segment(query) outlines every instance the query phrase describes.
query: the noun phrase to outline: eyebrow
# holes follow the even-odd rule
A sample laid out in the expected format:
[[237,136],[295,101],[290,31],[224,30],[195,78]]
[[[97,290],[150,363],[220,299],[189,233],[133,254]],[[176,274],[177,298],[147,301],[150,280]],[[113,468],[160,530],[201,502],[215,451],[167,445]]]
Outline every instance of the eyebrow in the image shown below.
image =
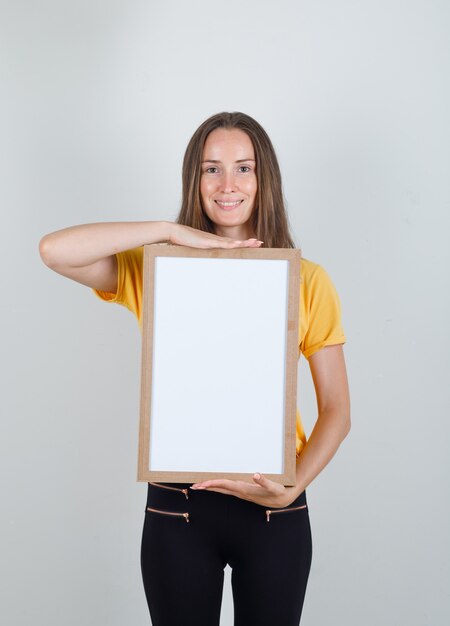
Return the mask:
[[[236,163],[246,162],[251,161],[256,162],[254,159],[250,158],[246,159],[237,160]],[[219,160],[215,160],[210,159],[202,161],[202,163],[210,162],[211,163],[221,163],[221,161]]]

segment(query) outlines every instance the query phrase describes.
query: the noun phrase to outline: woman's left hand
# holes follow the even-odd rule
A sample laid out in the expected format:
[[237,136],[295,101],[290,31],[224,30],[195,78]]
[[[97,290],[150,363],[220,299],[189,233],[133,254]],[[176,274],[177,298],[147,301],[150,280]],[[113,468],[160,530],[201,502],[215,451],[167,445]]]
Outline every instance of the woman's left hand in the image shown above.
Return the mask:
[[189,488],[194,489],[204,489],[210,491],[214,491],[238,497],[255,503],[264,506],[279,508],[288,506],[296,499],[295,487],[287,487],[266,478],[261,474],[253,474],[254,484],[244,481],[228,479],[219,479],[209,480],[194,484]]

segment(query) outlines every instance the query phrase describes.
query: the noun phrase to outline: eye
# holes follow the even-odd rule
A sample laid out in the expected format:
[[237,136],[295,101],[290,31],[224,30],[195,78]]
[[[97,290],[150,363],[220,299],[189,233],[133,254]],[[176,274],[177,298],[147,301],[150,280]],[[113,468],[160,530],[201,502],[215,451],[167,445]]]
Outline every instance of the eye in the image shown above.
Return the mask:
[[244,172],[242,173],[246,173],[252,169],[248,166],[240,166],[239,170],[242,171]]
[[216,173],[210,170],[217,170],[217,168],[213,166],[206,168],[205,171],[207,173]]

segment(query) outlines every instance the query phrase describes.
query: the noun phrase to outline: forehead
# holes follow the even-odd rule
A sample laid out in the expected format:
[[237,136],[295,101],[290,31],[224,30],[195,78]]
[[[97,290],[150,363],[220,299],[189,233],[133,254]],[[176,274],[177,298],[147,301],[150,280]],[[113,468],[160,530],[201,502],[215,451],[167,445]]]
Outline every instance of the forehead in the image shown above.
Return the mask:
[[249,136],[243,130],[234,128],[230,129],[219,128],[212,131],[208,136],[205,143],[203,153],[203,158],[219,158],[220,155],[231,155],[238,159],[245,159],[254,158],[254,151],[252,142]]

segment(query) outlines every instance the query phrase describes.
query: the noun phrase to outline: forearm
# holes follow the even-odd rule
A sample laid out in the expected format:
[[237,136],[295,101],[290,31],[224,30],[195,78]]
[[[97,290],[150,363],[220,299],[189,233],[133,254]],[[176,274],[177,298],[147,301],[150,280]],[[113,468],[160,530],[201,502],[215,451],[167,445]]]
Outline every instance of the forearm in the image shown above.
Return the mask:
[[350,421],[341,415],[338,409],[334,408],[330,410],[321,412],[319,416],[308,440],[301,452],[297,460],[296,469],[296,485],[295,489],[296,497],[305,490],[308,486],[332,459],[343,440],[347,435],[350,429]]
[[45,235],[40,241],[39,246],[41,255],[48,265],[66,265],[74,267],[80,267],[89,265],[101,259],[122,251],[148,244],[169,241],[172,223],[165,221],[141,221],[139,222],[112,222],[81,224],[61,229]]

